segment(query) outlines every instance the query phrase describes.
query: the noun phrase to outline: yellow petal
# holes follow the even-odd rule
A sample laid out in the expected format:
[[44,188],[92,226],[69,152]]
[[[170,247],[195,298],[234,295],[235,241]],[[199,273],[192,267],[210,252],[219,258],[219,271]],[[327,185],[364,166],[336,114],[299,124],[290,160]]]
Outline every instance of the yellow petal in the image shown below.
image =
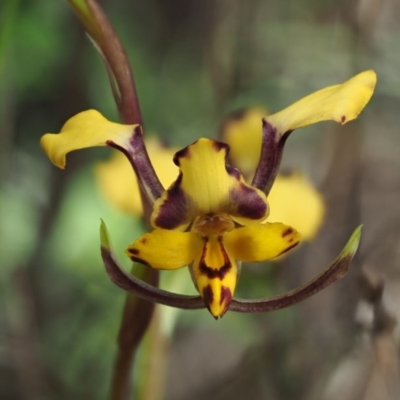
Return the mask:
[[235,290],[238,274],[237,266],[235,261],[224,248],[221,236],[212,235],[205,239],[204,246],[198,257],[190,268],[193,280],[196,287],[210,312],[215,318],[222,317],[228,309],[232,299]]
[[126,147],[136,125],[124,125],[111,122],[104,118],[97,110],[87,110],[76,115],[69,119],[64,125],[58,134],[47,133],[41,139],[41,146],[53,163],[60,168],[64,168],[66,163],[66,154],[71,151],[96,146],[105,146],[107,141],[111,140],[122,147]]
[[339,123],[344,124],[349,121],[355,119],[369,101],[373,93],[376,82],[376,75],[374,71],[368,70],[357,75],[342,84],[331,86],[318,91],[307,96],[281,111],[265,118],[281,135],[289,132],[295,129],[309,125],[320,121],[329,120],[333,120]]
[[278,175],[274,183],[271,191],[268,197],[268,201],[270,205],[270,214],[268,218],[268,222],[276,222],[283,221],[300,232],[303,240],[312,240],[324,220],[325,206],[322,196],[305,176],[301,172],[297,172],[290,175]]
[[[96,176],[100,190],[108,201],[114,206],[123,212],[127,212],[135,216],[141,216],[143,211],[139,188],[136,177],[128,160],[121,152],[115,151],[110,160],[103,162],[97,164],[95,168]],[[159,140],[155,138],[150,138],[145,141],[150,160],[155,169],[156,173],[164,187],[169,187],[178,175],[178,168],[173,162],[173,156],[178,149],[163,147]]]
[[152,218],[152,226],[168,229],[185,229],[191,221],[198,216],[212,213],[219,214],[226,213],[242,224],[261,221],[268,215],[268,209],[265,194],[259,190],[248,185],[244,181],[238,170],[232,168],[225,163],[229,146],[221,142],[207,139],[201,139],[175,154],[174,162],[180,167],[181,173],[176,181],[155,203]]
[[139,262],[148,265],[153,268],[165,270],[181,268],[192,263],[201,250],[201,240],[196,234],[189,232],[172,231],[161,229],[157,229],[143,235],[127,248],[126,253],[133,261]]
[[296,230],[289,226],[279,223],[265,223],[267,224],[252,225],[235,229],[224,234],[224,244],[229,254],[236,259],[243,261],[252,262],[261,261],[271,259],[280,255],[297,245],[300,239],[300,235]]
[[237,166],[243,175],[247,177],[254,173],[260,158],[262,135],[262,119],[268,115],[268,111],[260,106],[256,106],[248,109],[240,113],[236,113],[228,117],[221,129],[221,133],[223,140],[229,144],[231,149],[230,156],[233,165]]

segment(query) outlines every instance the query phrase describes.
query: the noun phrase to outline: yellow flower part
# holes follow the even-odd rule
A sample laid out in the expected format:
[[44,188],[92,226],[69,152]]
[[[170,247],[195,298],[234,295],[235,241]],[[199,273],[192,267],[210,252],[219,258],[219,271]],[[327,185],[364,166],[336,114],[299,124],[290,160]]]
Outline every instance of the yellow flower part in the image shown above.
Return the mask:
[[246,177],[252,176],[258,164],[261,152],[262,132],[262,121],[263,117],[280,135],[288,134],[295,129],[307,126],[321,121],[332,120],[344,124],[356,118],[371,98],[376,84],[376,72],[369,70],[358,74],[342,84],[331,86],[312,93],[279,112],[271,115],[261,107],[253,107],[241,113],[234,114],[223,124],[221,133],[223,140],[229,144],[232,150],[231,155],[232,163],[239,168]]
[[[284,221],[298,230],[301,234],[304,241],[313,239],[321,224],[325,213],[325,206],[321,194],[316,190],[308,179],[300,171],[292,174],[278,174],[276,179],[268,196],[268,202],[270,206],[270,214],[267,221],[274,222]],[[231,149],[230,158],[243,174],[251,178],[257,166],[261,150],[262,120],[267,114],[266,108],[254,107],[242,112],[231,115],[223,125],[222,132],[223,137],[230,145]]]
[[[95,166],[95,171],[98,184],[100,190],[106,199],[115,207],[120,210],[131,214],[135,216],[142,216],[143,210],[139,187],[136,177],[128,160],[121,152],[115,151],[110,160],[99,163]],[[179,149],[164,147],[158,139],[154,137],[146,140],[145,141],[150,160],[160,180],[164,187],[168,187],[176,179],[179,170],[172,160],[174,153]]]
[[87,110],[76,115],[68,120],[64,125],[59,134],[48,133],[43,136],[40,142],[42,147],[53,163],[58,167],[64,169],[66,162],[66,154],[74,150],[98,146],[106,146],[107,141],[111,140],[122,147],[126,146],[129,139],[132,135],[134,128],[138,125],[124,125],[111,122],[104,118],[97,110]]
[[221,133],[223,140],[229,144],[231,149],[230,156],[232,163],[241,171],[244,176],[248,177],[253,175],[260,159],[262,138],[262,118],[268,115],[268,111],[264,107],[256,106],[242,111],[231,114],[221,127]]
[[376,74],[372,69],[358,74],[342,84],[332,86],[322,89],[307,96],[298,101],[281,111],[265,118],[279,133],[286,134],[296,129],[322,121],[329,120],[333,120],[341,124],[344,124],[356,118],[371,98],[376,84]]
[[202,139],[176,153],[174,160],[180,169],[179,177],[156,202],[151,220],[155,230],[140,237],[125,251],[131,259],[158,269],[174,269],[189,265],[192,277],[196,287],[213,316],[217,318],[224,315],[230,305],[234,292],[238,275],[238,268],[236,260],[251,261],[260,261],[275,257],[298,244],[300,236],[296,230],[284,224],[261,224],[268,214],[268,205],[264,193],[245,183],[238,170],[231,167],[226,162],[229,148],[226,144],[208,139]]
[[284,221],[291,226],[295,227],[301,234],[303,240],[312,240],[322,224],[325,213],[325,204],[321,195],[301,171],[290,174],[278,175],[267,198],[271,208],[268,222],[275,222]]

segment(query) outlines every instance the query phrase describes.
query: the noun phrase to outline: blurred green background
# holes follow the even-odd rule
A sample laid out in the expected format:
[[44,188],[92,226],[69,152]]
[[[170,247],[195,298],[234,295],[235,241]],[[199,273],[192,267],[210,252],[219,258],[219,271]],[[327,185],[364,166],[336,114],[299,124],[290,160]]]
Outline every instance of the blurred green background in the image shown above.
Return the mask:
[[[244,267],[236,296],[259,297],[293,288],[322,270],[339,252],[353,228],[364,222],[364,243],[348,278],[293,309],[263,315],[227,314],[217,322],[205,310],[173,314],[168,335],[165,378],[164,399],[344,399],[352,400],[397,399],[394,382],[399,382],[399,329],[383,323],[375,330],[374,316],[400,315],[400,155],[400,26],[400,3],[379,1],[247,0],[124,0],[100,2],[118,32],[131,60],[147,132],[155,133],[168,144],[183,147],[200,137],[216,137],[223,118],[229,111],[260,103],[273,112],[322,87],[342,82],[361,70],[374,68],[379,76],[376,93],[359,120],[343,127],[326,122],[294,133],[288,143],[283,162],[284,169],[303,169],[325,196],[328,209],[326,221],[315,241],[302,247],[279,265]],[[111,120],[118,118],[103,63],[65,1],[32,2],[25,0],[3,0],[0,5],[0,364],[0,399],[106,399],[116,347],[116,340],[125,294],[108,280],[100,258],[98,229],[101,217],[107,222],[115,247],[126,267],[130,267],[122,252],[142,230],[142,222],[113,209],[99,193],[92,166],[111,155],[109,149],[93,149],[69,154],[66,171],[55,169],[40,148],[39,139],[45,132],[58,132],[66,119],[82,110],[96,108]],[[383,292],[384,302],[377,307],[367,292],[381,276],[387,282]],[[193,293],[188,272],[183,270],[184,292]],[[360,279],[367,268],[374,278]],[[159,308],[167,317],[170,310]]]

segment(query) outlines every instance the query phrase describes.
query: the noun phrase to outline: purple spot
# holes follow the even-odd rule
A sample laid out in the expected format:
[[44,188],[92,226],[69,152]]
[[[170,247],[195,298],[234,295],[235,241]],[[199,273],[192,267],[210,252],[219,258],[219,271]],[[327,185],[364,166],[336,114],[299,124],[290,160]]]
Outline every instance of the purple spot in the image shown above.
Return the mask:
[[232,189],[230,195],[232,204],[236,205],[236,209],[232,209],[232,214],[251,219],[255,220],[263,218],[267,212],[267,203],[259,195],[254,188],[241,184],[238,188]]
[[281,234],[282,238],[284,238],[289,235],[293,233],[293,229],[292,228],[288,228]]
[[139,257],[133,256],[133,254],[130,258],[133,262],[137,262],[147,266],[151,268],[153,267],[147,262]]
[[174,184],[167,191],[167,196],[165,201],[160,207],[159,212],[154,222],[156,226],[165,229],[173,229],[184,223],[187,219],[187,212],[188,208],[187,199],[184,193],[180,187],[182,179],[182,174],[181,172]]

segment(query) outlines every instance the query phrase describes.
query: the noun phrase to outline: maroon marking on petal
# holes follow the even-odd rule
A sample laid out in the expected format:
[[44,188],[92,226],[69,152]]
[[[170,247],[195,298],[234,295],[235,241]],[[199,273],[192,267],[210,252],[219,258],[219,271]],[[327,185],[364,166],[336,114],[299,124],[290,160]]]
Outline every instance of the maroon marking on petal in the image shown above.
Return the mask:
[[224,303],[224,307],[220,314],[220,317],[222,317],[226,312],[228,310],[232,300],[232,294],[229,288],[224,286],[222,286],[221,291],[220,305],[223,305]]
[[230,166],[232,165],[226,164],[226,170],[228,174],[238,180],[240,180],[240,172],[237,168]]
[[277,256],[281,255],[287,252],[298,245],[300,243],[298,242],[297,242],[292,245],[288,247],[280,253]]
[[139,254],[139,250],[134,248],[129,248],[128,251],[130,254],[137,255]]
[[187,218],[187,210],[188,208],[187,199],[183,191],[180,186],[182,179],[182,173],[180,173],[177,179],[173,185],[167,191],[167,197],[163,204],[160,206],[158,214],[153,223],[158,227],[165,229],[174,229],[179,226],[186,222]]
[[341,119],[341,124],[344,124],[346,120],[346,116],[342,116]]
[[191,144],[192,145],[187,146],[184,148],[175,153],[174,158],[173,156],[173,161],[179,168],[180,164],[180,158],[185,158],[190,159],[190,147],[197,142],[197,141]]
[[144,237],[141,239],[140,238],[140,243],[145,244],[148,242],[148,238]]
[[223,142],[213,140],[213,146],[215,150],[219,152],[219,151],[224,150],[225,150],[226,154],[226,157],[229,153],[230,149],[229,145]]
[[241,184],[239,188],[235,188],[231,190],[230,194],[231,202],[234,208],[231,210],[233,215],[240,216],[255,220],[263,218],[267,213],[267,205],[264,199],[259,196],[255,189],[244,184]]
[[205,237],[205,243],[199,265],[199,271],[204,274],[210,279],[218,278],[222,281],[226,274],[231,268],[231,264],[228,256],[225,249],[222,244],[222,237],[219,237],[218,239],[221,251],[223,255],[224,260],[224,264],[218,268],[212,268],[206,264],[205,260],[207,253],[207,248],[206,244],[209,240]]
[[129,257],[133,262],[137,262],[147,266],[151,268],[153,267],[147,262],[139,257],[137,257],[133,255],[130,257]]
[[207,285],[203,290],[202,296],[204,303],[210,311],[210,305],[212,304],[214,296],[212,289],[210,285]]
[[288,228],[281,234],[282,238],[284,238],[289,235],[293,233],[294,230],[292,228]]
[[229,288],[225,286],[222,286],[221,288],[221,292],[220,305],[221,305],[225,302],[230,303],[232,299],[232,294]]

